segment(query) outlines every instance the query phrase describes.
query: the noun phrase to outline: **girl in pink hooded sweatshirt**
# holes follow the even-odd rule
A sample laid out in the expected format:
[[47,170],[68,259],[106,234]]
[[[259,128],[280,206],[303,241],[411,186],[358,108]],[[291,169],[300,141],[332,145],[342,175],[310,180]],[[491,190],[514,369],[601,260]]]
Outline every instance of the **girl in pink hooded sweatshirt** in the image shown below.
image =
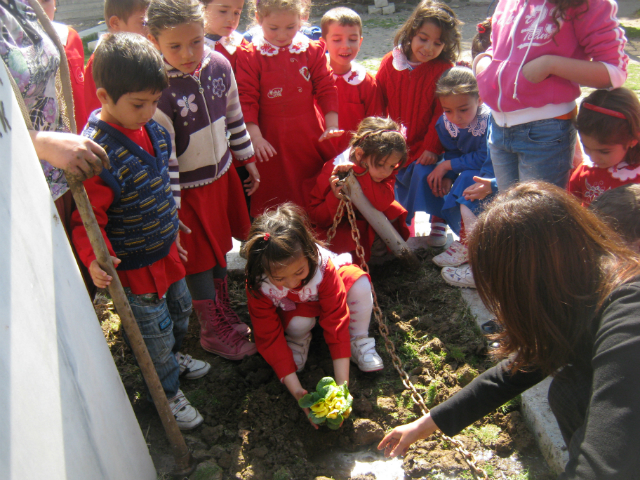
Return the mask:
[[576,100],[580,95],[580,85],[598,88],[618,88],[626,81],[628,58],[624,51],[626,39],[617,19],[617,4],[612,0],[499,0],[492,22],[491,48],[475,58],[474,63],[481,98],[493,111],[488,143],[499,189],[503,190],[516,182],[537,179],[544,180],[565,188],[569,178],[576,140],[576,132],[573,121],[577,112]]

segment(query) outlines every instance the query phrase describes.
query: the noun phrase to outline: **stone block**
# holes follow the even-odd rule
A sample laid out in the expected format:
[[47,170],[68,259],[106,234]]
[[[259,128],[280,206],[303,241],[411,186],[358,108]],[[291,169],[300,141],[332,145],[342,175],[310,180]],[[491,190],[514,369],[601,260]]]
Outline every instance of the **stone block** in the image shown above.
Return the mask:
[[368,8],[368,13],[371,14],[382,14],[382,8],[379,8],[373,5],[370,5]]
[[377,8],[382,8],[388,6],[389,4],[388,0],[374,0],[375,6]]
[[382,14],[385,15],[391,14],[395,12],[395,4],[393,3],[391,3],[387,6],[382,8]]

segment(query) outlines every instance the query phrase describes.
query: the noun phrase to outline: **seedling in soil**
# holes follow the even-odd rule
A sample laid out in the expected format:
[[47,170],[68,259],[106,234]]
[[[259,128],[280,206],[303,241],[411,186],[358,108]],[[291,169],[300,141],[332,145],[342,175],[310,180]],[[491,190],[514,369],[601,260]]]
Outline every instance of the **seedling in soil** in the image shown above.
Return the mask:
[[439,382],[435,381],[433,381],[429,386],[427,389],[427,394],[426,403],[429,408],[434,404],[435,399],[437,395],[437,390]]
[[317,383],[316,392],[306,395],[299,400],[300,408],[310,408],[309,418],[316,424],[320,425],[326,422],[330,429],[338,429],[344,420],[351,414],[353,399],[349,392],[346,382],[342,385],[338,386],[333,378],[329,377],[324,377]]

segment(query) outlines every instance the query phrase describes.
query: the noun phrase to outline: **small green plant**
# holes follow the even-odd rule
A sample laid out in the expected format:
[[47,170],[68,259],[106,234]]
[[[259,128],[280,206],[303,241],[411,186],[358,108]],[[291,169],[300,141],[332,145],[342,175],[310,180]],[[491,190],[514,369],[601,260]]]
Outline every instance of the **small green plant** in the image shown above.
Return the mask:
[[428,349],[427,354],[432,363],[435,370],[441,370],[444,360],[446,357],[446,352],[435,353],[434,351]]
[[288,470],[284,467],[281,467],[280,469],[275,472],[273,476],[273,480],[292,480],[292,477]]
[[324,377],[318,383],[315,392],[306,395],[299,400],[299,406],[302,408],[309,408],[310,412],[308,416],[315,424],[319,425],[326,422],[330,429],[338,429],[344,420],[351,414],[353,399],[349,392],[346,381],[343,385],[338,386],[332,377]]
[[431,408],[431,407],[434,403],[437,393],[439,383],[437,381],[433,381],[429,386],[427,389],[427,397],[425,401],[428,407]]
[[214,406],[220,403],[218,399],[213,396],[210,392],[203,388],[190,391],[185,393],[190,402],[195,408],[200,409],[210,406]]
[[521,403],[521,397],[522,396],[518,395],[501,406],[498,409],[501,413],[506,414],[518,409],[520,407]]
[[464,361],[465,357],[465,355],[461,348],[457,346],[451,346],[449,350],[449,356],[455,360],[459,362]]
[[501,432],[501,429],[497,426],[492,424],[488,424],[482,426],[478,428],[473,426],[468,427],[468,431],[473,435],[482,443],[486,445],[496,440]]

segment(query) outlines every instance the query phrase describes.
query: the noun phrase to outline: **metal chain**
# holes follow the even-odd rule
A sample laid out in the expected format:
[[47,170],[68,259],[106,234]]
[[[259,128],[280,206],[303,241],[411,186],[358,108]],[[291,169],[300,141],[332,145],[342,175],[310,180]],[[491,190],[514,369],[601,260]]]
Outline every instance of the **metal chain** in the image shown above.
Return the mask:
[[[423,415],[427,415],[429,411],[421,395],[410,380],[409,376],[403,368],[400,360],[397,355],[395,346],[389,337],[389,330],[377,300],[376,293],[372,283],[371,287],[373,299],[373,312],[379,327],[379,331],[384,340],[386,349],[391,357],[393,365],[400,376],[404,387],[409,391],[414,402],[418,404]],[[351,228],[351,235],[356,245],[356,253],[360,260],[362,270],[369,274],[369,268],[365,260],[365,252],[360,242],[360,233],[356,223],[354,208],[349,197],[341,192],[341,200],[332,225],[327,234],[327,242],[331,241],[335,235],[336,230],[344,215],[345,208]],[[439,433],[438,435],[444,440],[450,442],[462,456],[476,476],[483,480],[488,480],[487,473],[481,468],[476,465],[477,461],[473,453],[466,450],[460,441]]]

